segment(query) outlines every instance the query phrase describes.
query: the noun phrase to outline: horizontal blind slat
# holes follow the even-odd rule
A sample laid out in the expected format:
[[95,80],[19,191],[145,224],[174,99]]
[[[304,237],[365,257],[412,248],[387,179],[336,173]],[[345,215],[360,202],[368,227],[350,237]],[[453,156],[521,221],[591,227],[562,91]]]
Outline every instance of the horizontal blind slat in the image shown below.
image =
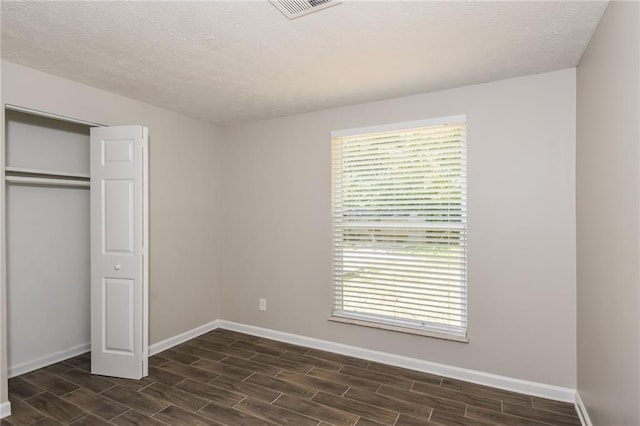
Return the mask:
[[440,271],[465,271],[462,258],[457,262],[444,261],[440,262],[432,260],[425,260],[421,262],[417,260],[413,263],[408,262],[398,263],[388,263],[363,259],[359,259],[355,261],[341,261],[335,260],[333,264],[335,271],[341,273],[348,273],[350,268],[366,268],[377,267],[389,272],[390,276],[394,271],[402,271],[409,276],[413,272],[418,273],[427,270],[437,274]]
[[[414,312],[410,310],[403,311],[399,309],[394,309],[384,304],[371,303],[373,304],[361,306],[361,309],[355,312],[366,312],[384,315],[393,314],[394,317],[404,319],[413,319],[422,322],[433,322],[450,325],[461,326],[466,317],[459,315],[453,315],[447,312],[428,311]],[[348,301],[347,306],[342,306],[343,309],[348,311],[349,306],[352,302]]]
[[[380,268],[372,268],[367,270],[361,267],[359,268],[354,265],[350,264],[343,267],[341,274],[349,276],[346,279],[350,282],[355,281],[354,274],[361,279],[371,280],[376,283],[387,283],[391,286],[395,286],[395,283],[401,282],[406,286],[413,284],[420,285],[420,284],[431,285],[446,285],[459,281],[464,272],[463,268],[455,271],[436,271],[429,269],[425,269],[421,271],[409,271],[402,273],[393,273],[400,270],[393,271]],[[459,288],[459,284],[451,284],[454,285]],[[413,274],[407,272],[414,272]]]
[[419,221],[410,221],[411,218],[406,218],[406,223],[402,223],[385,221],[381,221],[371,222],[371,218],[369,221],[357,221],[349,219],[343,222],[337,221],[341,216],[334,214],[334,233],[343,231],[346,228],[365,228],[391,230],[401,230],[409,232],[422,232],[426,230],[449,230],[464,229],[464,224],[457,224],[439,222]]
[[[432,290],[421,289],[421,291],[413,291],[406,288],[399,288],[391,286],[371,286],[366,283],[363,284],[358,282],[349,281],[349,286],[344,285],[335,291],[335,295],[341,295],[347,292],[350,293],[360,293],[369,294],[366,292],[376,292],[376,291],[393,293],[394,292],[401,293],[423,304],[422,299],[428,300],[442,298],[448,298],[448,303],[451,304],[462,305],[461,298],[465,295],[465,291],[458,291],[461,289],[452,289],[449,291],[445,288],[438,287]],[[454,300],[453,298],[458,298],[458,300]]]

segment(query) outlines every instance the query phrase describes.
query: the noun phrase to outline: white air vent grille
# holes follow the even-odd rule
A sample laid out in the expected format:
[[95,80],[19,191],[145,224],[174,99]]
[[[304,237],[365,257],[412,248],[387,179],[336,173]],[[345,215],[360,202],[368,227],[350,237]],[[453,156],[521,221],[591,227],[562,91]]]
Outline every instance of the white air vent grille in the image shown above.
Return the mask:
[[342,3],[342,0],[269,0],[276,7],[289,19],[294,19],[304,15],[336,5]]

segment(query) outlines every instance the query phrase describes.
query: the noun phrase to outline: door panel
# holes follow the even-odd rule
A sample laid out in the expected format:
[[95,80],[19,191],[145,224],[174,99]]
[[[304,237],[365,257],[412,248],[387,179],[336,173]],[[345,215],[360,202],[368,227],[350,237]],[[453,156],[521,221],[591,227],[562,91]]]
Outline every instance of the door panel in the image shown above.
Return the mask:
[[104,236],[104,242],[103,253],[108,254],[125,254],[134,255],[135,225],[134,213],[135,195],[134,187],[136,182],[132,179],[103,179],[102,183],[103,197],[102,201],[104,210],[103,214],[102,229],[102,233]]
[[147,130],[140,126],[100,127],[91,129],[91,258],[92,374],[138,379],[147,375],[148,337],[147,326],[148,304],[147,231],[147,160]]
[[102,164],[127,163],[132,164],[134,161],[134,151],[135,139],[110,139],[110,140],[102,140],[103,160]]
[[[119,352],[129,354],[134,354],[135,350],[134,341],[135,337],[134,332],[135,316],[134,311],[134,295],[135,281],[130,279],[103,279],[103,308],[104,316],[103,323],[105,340],[104,345],[105,350],[111,352]],[[105,321],[108,317],[109,321]]]

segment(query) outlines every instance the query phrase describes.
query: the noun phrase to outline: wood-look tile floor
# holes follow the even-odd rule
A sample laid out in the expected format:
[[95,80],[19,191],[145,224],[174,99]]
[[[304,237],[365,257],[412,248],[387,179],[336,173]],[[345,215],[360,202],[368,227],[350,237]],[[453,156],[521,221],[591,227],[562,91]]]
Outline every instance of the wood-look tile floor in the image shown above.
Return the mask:
[[2,420],[2,425],[221,425],[421,425],[576,425],[580,424],[573,404],[552,401],[464,382],[224,330],[217,329],[150,358],[149,376],[139,381],[89,375],[90,357],[85,354],[9,380],[9,394],[13,415]]

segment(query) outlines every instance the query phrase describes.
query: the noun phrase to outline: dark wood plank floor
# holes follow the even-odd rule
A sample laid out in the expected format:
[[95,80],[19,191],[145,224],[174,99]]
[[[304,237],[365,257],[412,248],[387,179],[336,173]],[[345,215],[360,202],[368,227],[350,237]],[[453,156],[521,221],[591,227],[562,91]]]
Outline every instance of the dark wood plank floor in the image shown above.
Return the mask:
[[9,380],[9,394],[13,415],[2,420],[2,425],[230,425],[424,425],[431,424],[454,425],[580,425],[573,404],[552,401],[381,364],[224,330],[218,329],[150,358],[150,376],[140,381],[91,376],[89,353]]

